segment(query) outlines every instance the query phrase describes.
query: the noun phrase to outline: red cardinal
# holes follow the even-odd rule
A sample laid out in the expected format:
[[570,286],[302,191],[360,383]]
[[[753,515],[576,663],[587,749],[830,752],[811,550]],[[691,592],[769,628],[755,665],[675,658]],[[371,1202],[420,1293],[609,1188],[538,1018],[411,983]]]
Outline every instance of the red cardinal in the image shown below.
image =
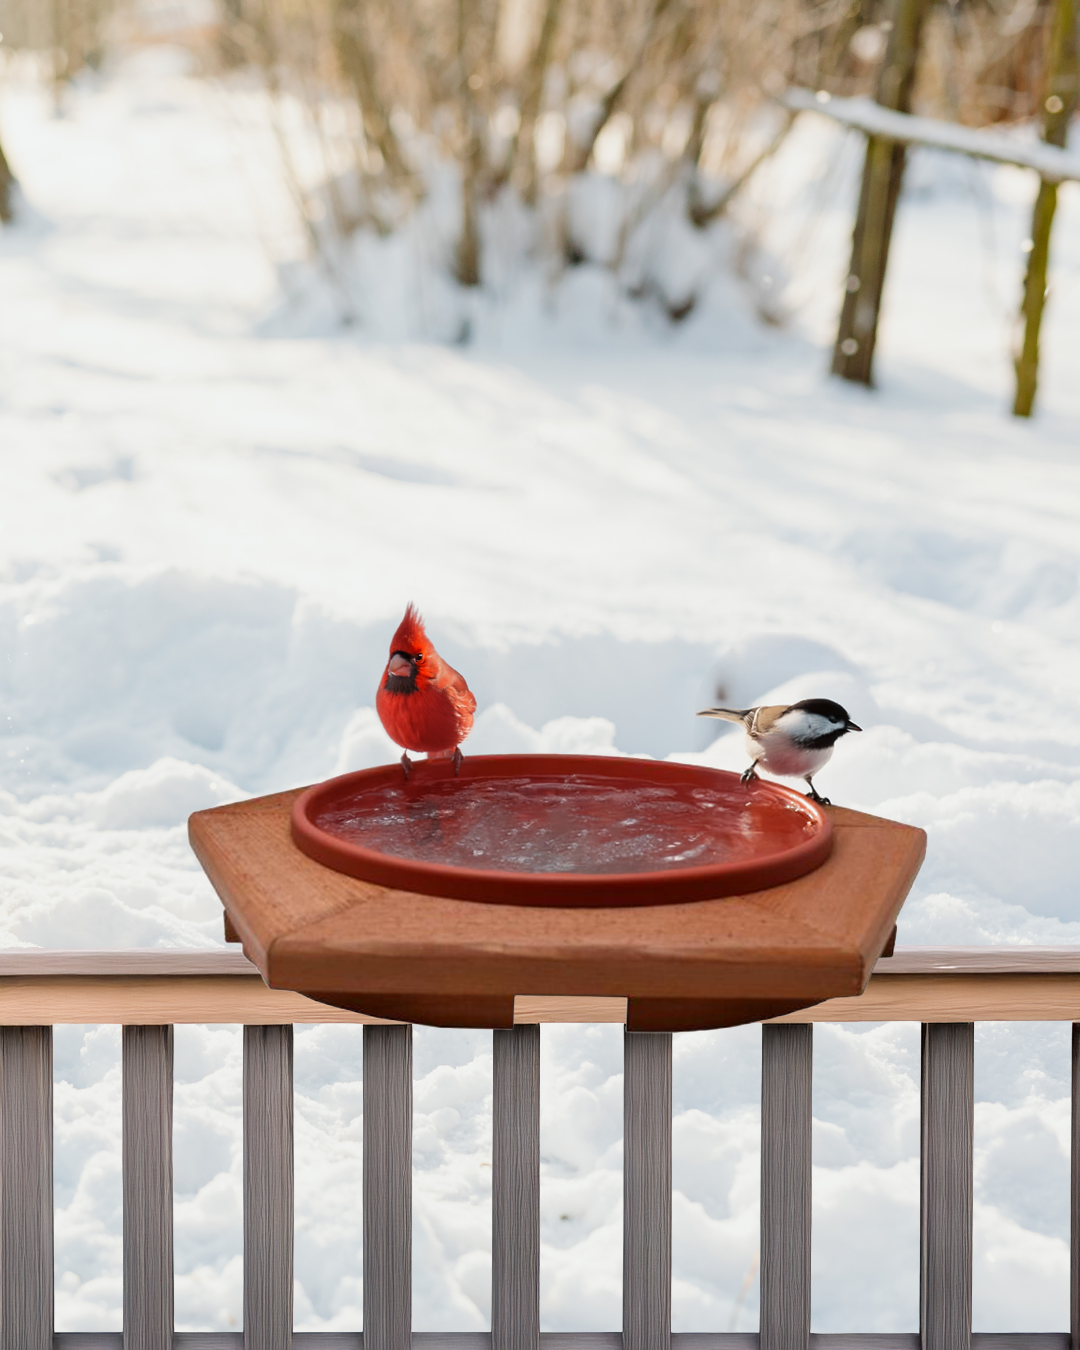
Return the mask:
[[428,759],[452,758],[457,774],[462,757],[459,745],[472,728],[476,702],[463,677],[439,657],[426,634],[421,617],[410,603],[390,645],[390,656],[377,692],[376,705],[381,722],[391,738],[405,749],[401,762],[407,778],[411,765],[407,751],[426,752]]

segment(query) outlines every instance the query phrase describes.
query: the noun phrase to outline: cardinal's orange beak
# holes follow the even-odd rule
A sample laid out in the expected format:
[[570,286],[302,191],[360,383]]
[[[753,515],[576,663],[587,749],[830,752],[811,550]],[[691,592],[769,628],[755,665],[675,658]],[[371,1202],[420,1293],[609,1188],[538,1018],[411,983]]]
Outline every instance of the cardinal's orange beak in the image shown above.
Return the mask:
[[407,677],[411,676],[413,668],[412,663],[400,654],[395,654],[391,656],[388,667],[388,674],[392,676],[398,676]]

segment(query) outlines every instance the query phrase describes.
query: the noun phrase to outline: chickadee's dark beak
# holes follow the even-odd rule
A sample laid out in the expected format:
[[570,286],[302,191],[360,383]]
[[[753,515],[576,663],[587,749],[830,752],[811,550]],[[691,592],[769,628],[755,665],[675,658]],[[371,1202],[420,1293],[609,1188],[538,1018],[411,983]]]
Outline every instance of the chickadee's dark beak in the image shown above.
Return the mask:
[[863,729],[856,724],[849,720],[846,725],[845,730],[847,732],[861,732]]

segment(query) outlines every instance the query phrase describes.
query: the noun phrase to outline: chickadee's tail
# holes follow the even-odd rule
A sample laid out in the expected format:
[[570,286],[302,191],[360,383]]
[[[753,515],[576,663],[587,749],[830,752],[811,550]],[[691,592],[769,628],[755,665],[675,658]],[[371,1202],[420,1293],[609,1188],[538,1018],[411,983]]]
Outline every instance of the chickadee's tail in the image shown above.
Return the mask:
[[714,718],[726,721],[745,724],[750,716],[753,710],[735,710],[720,708],[713,708],[700,711],[697,716]]

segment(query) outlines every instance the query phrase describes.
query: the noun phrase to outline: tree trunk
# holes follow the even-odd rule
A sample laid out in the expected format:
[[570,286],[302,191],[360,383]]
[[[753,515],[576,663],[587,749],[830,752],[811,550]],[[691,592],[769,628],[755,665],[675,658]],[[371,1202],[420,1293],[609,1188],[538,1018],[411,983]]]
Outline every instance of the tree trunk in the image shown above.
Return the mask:
[[462,228],[456,251],[455,276],[460,285],[469,287],[478,286],[481,280],[481,243],[479,234],[478,201],[485,157],[483,122],[474,94],[472,79],[477,67],[472,55],[472,39],[475,35],[479,19],[469,0],[458,0],[457,63],[459,112],[464,124],[464,147],[461,159],[462,189]]
[[55,115],[60,116],[63,111],[63,95],[65,83],[69,76],[69,13],[66,0],[52,0],[51,10],[53,47],[52,85]]
[[12,200],[12,190],[16,182],[4,153],[2,145],[0,145],[0,222],[11,223],[14,218],[14,210]]
[[[1013,411],[1016,416],[1031,416],[1037,385],[1040,324],[1047,294],[1047,275],[1051,229],[1057,201],[1057,185],[1043,181],[1040,186],[1034,209],[1029,256],[1020,315],[1024,330],[1022,343],[1015,359],[1016,389]],[[1075,0],[1056,0],[1051,30],[1043,141],[1064,148],[1069,123],[1077,104],[1078,88],[1077,17]]]
[[245,54],[243,42],[240,37],[244,20],[242,0],[222,0],[221,13],[221,22],[218,32],[217,42],[220,59],[226,68],[233,69],[243,65]]
[[[834,375],[870,386],[872,382],[872,364],[891,233],[905,165],[905,147],[873,135],[868,140],[857,216],[853,236],[852,253],[832,365]],[[929,0],[895,0],[888,46],[875,100],[883,107],[909,113],[922,25]]]

